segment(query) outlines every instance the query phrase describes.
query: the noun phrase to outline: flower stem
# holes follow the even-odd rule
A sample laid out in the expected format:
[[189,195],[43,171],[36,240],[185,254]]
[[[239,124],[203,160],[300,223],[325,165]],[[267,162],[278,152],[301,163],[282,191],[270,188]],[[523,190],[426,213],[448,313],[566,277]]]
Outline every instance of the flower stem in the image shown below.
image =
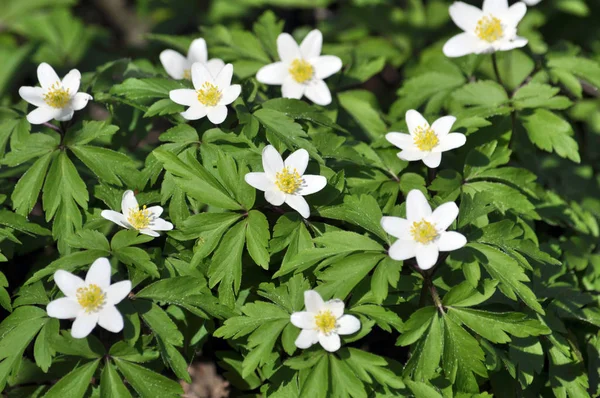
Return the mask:
[[46,121],[43,125],[51,129],[56,131],[60,134],[62,135],[63,134],[63,130],[59,127],[51,123],[47,122]]
[[425,285],[428,289],[433,300],[434,304],[442,315],[445,314],[445,313],[442,302],[436,288],[435,287],[433,283],[431,278],[431,274],[429,272],[425,272],[427,273],[424,273],[425,280],[424,281]]
[[501,86],[505,87],[503,82],[499,71],[496,53],[492,53],[492,62],[496,78],[498,82]]

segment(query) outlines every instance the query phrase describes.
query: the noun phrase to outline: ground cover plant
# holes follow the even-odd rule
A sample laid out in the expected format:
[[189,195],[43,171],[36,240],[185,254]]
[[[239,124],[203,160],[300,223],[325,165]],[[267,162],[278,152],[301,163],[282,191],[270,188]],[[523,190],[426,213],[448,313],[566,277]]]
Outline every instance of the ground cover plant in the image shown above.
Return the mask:
[[[600,130],[600,4],[578,0],[474,0],[467,3],[441,0],[216,0],[207,2],[139,0],[5,0],[0,5],[0,394],[7,397],[436,397],[588,397],[600,394],[600,257],[598,250]],[[209,366],[217,387],[198,370]]]

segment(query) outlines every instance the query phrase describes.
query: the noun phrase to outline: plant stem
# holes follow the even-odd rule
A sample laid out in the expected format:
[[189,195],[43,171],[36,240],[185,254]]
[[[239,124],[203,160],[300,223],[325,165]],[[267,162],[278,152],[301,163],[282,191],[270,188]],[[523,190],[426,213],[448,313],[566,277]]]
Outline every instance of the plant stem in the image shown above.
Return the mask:
[[444,308],[438,293],[437,290],[433,284],[430,273],[426,272],[424,276],[425,276],[425,284],[427,287],[433,300],[434,304],[442,315],[445,314]]
[[492,53],[492,62],[497,81],[502,86],[507,90],[507,94],[511,95],[510,94],[504,85],[499,71],[496,53]]
[[51,123],[47,122],[46,121],[43,125],[51,129],[56,131],[60,134],[62,135],[63,134],[63,130],[59,127]]

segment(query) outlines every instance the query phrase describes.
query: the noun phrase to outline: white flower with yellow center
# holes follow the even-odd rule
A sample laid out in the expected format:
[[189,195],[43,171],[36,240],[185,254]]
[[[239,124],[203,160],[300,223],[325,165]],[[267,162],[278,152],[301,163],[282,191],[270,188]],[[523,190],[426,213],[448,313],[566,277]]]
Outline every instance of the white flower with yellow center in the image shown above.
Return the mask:
[[236,100],[239,96],[241,92],[241,86],[237,84],[231,85],[231,81],[233,74],[233,68],[232,64],[226,64],[214,78],[206,67],[200,63],[194,63],[192,66],[192,81],[195,89],[178,89],[170,91],[169,95],[172,102],[190,107],[181,114],[186,120],[197,120],[206,116],[213,124],[220,124],[227,118],[227,106]]
[[321,296],[314,290],[304,291],[304,299],[306,311],[300,312],[294,312],[291,316],[291,324],[302,329],[294,344],[299,348],[306,349],[318,342],[326,351],[333,352],[337,351],[340,347],[341,343],[339,335],[349,335],[357,332],[361,326],[359,319],[352,315],[348,314],[344,315],[344,301],[335,299],[324,302]]
[[540,0],[523,0],[528,6],[532,6],[536,5],[542,1]]
[[403,150],[397,154],[399,158],[406,161],[417,161],[422,160],[427,167],[436,168],[440,165],[443,152],[463,146],[466,141],[466,135],[459,133],[449,133],[456,119],[454,116],[446,116],[436,120],[431,126],[420,113],[414,110],[409,110],[406,114],[406,122],[409,130],[409,134],[405,134],[396,132],[391,132],[386,135],[386,139],[395,146]]
[[194,63],[198,62],[206,66],[212,76],[217,76],[226,63],[220,59],[216,58],[208,60],[206,41],[202,38],[198,38],[192,42],[188,50],[187,57],[174,50],[169,49],[162,51],[159,57],[164,68],[170,77],[177,80],[184,79],[191,80],[191,68]]
[[274,206],[281,206],[284,202],[307,219],[310,215],[310,210],[308,204],[303,196],[315,193],[323,189],[327,184],[327,179],[319,175],[304,175],[310,157],[306,150],[300,149],[291,154],[285,161],[273,146],[269,145],[262,150],[262,160],[264,172],[253,172],[245,175],[245,181],[254,188],[265,192],[265,199]]
[[411,190],[406,199],[406,211],[407,219],[396,217],[383,217],[381,221],[382,228],[389,234],[399,239],[389,248],[389,254],[392,259],[400,261],[415,257],[419,268],[425,270],[432,268],[437,262],[440,251],[445,252],[456,250],[464,246],[468,242],[461,233],[445,230],[452,224],[459,214],[459,210],[454,202],[448,202],[441,205],[432,212],[431,208],[422,192],[418,190]]
[[78,92],[80,85],[81,75],[79,71],[75,69],[72,70],[61,80],[51,66],[47,63],[43,63],[38,66],[37,74],[41,87],[30,87],[24,86],[19,88],[19,94],[23,99],[37,108],[27,115],[27,120],[32,124],[42,124],[54,119],[58,121],[67,121],[72,119],[74,112],[82,109],[87,105],[88,101],[93,99],[91,95]]
[[464,32],[451,38],[443,47],[444,54],[449,57],[459,57],[469,54],[475,54],[490,53],[498,51],[506,51],[523,47],[528,43],[527,39],[517,36],[517,25],[525,15],[527,7],[524,3],[518,2],[509,7],[507,0],[484,0],[483,10],[462,2],[456,2],[450,6],[449,11],[451,18]]
[[159,217],[163,211],[162,206],[156,206],[148,207],[144,206],[140,208],[137,200],[132,190],[128,190],[123,194],[121,208],[122,213],[111,210],[103,210],[100,215],[106,219],[111,221],[124,228],[138,230],[140,233],[155,237],[161,236],[155,231],[168,231],[173,229],[173,224]]
[[83,338],[90,334],[97,324],[110,332],[117,333],[123,329],[123,317],[115,306],[125,298],[130,293],[132,286],[128,279],[111,285],[111,266],[107,258],[98,258],[91,266],[86,275],[85,281],[79,277],[63,270],[56,271],[54,275],[55,283],[65,296],[51,302],[47,305],[48,316],[60,319],[75,319],[71,331],[73,338]]
[[305,96],[314,103],[320,105],[327,105],[331,103],[332,99],[329,89],[323,79],[336,73],[342,68],[342,62],[338,56],[321,55],[323,37],[319,30],[313,30],[307,35],[299,46],[290,34],[283,33],[278,36],[277,43],[278,53],[281,61],[264,66],[258,72],[256,77],[259,82],[271,85],[282,85],[282,97],[299,99]]

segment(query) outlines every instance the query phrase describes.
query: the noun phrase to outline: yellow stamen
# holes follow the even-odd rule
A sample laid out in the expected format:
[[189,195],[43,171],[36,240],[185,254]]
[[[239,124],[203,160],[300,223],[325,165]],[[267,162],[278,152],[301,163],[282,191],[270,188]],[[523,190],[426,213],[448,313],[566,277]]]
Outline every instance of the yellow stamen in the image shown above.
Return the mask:
[[129,210],[129,214],[127,220],[134,228],[138,230],[143,229],[148,227],[151,221],[151,214],[149,210],[147,210],[145,204],[141,210],[138,206]]
[[200,103],[206,106],[217,106],[222,96],[220,90],[216,86],[209,82],[205,82],[200,90],[197,90],[197,97]]
[[68,104],[70,100],[70,96],[69,89],[65,90],[62,86],[60,82],[55,82],[50,88],[47,92],[43,94],[43,98],[46,103],[50,106],[54,108],[64,108]]
[[313,77],[314,71],[313,66],[308,62],[302,59],[295,59],[291,64],[289,68],[289,72],[295,81],[299,83],[303,83],[309,80]]
[[335,329],[337,324],[337,320],[330,310],[326,310],[324,311],[320,311],[315,317],[316,328],[321,332],[325,334],[329,334],[331,332]]
[[415,131],[413,135],[414,144],[422,151],[430,151],[439,144],[439,140],[437,134],[428,126],[423,127],[419,126]]
[[183,73],[183,79],[190,80],[191,80],[191,70],[189,69],[185,69]]
[[476,35],[481,39],[490,43],[491,43],[501,38],[504,34],[502,25],[500,20],[491,15],[482,17],[478,22],[475,31]]
[[432,241],[439,235],[433,225],[427,221],[423,220],[419,222],[413,222],[410,233],[415,241],[424,244],[430,243]]
[[87,313],[95,312],[100,309],[105,303],[105,295],[100,287],[94,284],[90,284],[90,285],[83,287],[78,288],[76,292],[76,296],[79,303]]
[[295,192],[299,189],[303,182],[302,178],[295,168],[292,172],[287,166],[281,172],[276,173],[276,179],[275,183],[278,188],[284,193],[291,194]]

